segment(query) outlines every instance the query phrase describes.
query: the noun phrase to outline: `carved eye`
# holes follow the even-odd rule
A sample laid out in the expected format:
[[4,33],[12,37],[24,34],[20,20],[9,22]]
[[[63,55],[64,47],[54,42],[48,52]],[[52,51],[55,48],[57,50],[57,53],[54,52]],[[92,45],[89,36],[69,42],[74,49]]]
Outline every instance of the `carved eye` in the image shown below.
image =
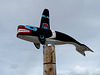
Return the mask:
[[33,27],[29,27],[33,29],[35,28]]
[[44,39],[44,35],[40,35],[40,39]]
[[28,25],[24,27],[34,31],[37,31],[37,28],[36,27],[28,26]]

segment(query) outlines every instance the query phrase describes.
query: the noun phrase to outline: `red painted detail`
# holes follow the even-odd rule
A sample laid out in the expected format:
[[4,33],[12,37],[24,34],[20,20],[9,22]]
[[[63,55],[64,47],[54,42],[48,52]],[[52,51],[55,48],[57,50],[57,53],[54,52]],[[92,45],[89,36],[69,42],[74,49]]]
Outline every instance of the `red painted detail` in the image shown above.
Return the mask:
[[19,25],[17,29],[18,30],[20,28],[25,28],[25,26],[23,25]]
[[21,26],[18,26],[17,30],[22,29],[29,30],[29,32],[19,32],[18,31],[17,36],[23,34],[29,34],[33,31],[24,27],[26,26],[22,25],[19,25]]
[[48,63],[44,63],[44,65],[47,64],[55,64],[57,63],[49,62]]
[[42,28],[47,27],[48,30],[48,25],[44,23],[42,27]]

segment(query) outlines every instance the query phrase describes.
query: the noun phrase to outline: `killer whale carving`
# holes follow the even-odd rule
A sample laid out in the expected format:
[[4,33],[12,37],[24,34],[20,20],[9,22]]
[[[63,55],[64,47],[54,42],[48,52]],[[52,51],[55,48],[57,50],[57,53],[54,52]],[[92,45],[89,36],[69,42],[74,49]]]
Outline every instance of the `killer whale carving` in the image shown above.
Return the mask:
[[38,27],[26,25],[27,26],[21,25],[19,25],[17,31],[18,31],[17,36],[18,38],[28,41],[33,42],[36,48],[39,49],[40,48],[40,44],[44,45],[49,44],[57,45],[66,44],[73,44],[76,48],[76,50],[80,53],[85,56],[85,51],[89,51],[93,52],[90,48],[85,45],[80,43],[80,42],[77,41],[73,38],[68,35],[57,31],[51,30],[50,31],[50,27],[49,18],[50,20],[49,15],[49,10],[47,9],[46,8],[43,12],[41,19],[40,26],[40,28]]

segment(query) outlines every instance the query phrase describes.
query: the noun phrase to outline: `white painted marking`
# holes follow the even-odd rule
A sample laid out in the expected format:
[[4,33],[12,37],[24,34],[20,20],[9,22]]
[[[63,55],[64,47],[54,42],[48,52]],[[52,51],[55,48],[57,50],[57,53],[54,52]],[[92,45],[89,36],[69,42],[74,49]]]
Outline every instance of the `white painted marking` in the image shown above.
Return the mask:
[[52,36],[48,38],[56,38],[56,32],[54,30],[50,30],[52,31]]
[[31,32],[29,30],[23,29],[18,29],[18,32]]

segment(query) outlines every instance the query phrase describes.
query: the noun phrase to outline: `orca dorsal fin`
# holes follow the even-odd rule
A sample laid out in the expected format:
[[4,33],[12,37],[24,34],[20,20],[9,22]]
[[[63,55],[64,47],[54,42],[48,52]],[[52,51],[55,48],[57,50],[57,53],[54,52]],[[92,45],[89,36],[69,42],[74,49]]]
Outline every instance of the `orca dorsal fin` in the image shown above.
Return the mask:
[[51,30],[50,29],[49,17],[49,10],[48,9],[44,9],[43,13],[42,14],[40,25],[40,28],[47,29]]

